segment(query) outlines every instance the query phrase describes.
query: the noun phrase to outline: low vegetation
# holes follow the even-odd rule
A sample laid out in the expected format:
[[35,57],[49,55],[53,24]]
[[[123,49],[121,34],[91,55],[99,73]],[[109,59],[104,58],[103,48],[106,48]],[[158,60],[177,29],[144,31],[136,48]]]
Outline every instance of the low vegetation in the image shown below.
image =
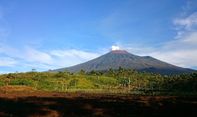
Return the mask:
[[64,72],[35,72],[35,71],[23,73],[14,73],[4,74],[0,75],[0,87],[11,86],[25,86],[32,87],[32,89],[48,91],[63,92],[69,92],[78,91],[95,93],[125,93],[145,95],[197,95],[197,73],[163,76],[158,74],[146,73],[138,72],[134,70],[119,68],[118,70],[114,70],[110,69],[108,71],[102,72],[92,71],[87,73],[82,70],[78,73],[70,73],[66,71]]

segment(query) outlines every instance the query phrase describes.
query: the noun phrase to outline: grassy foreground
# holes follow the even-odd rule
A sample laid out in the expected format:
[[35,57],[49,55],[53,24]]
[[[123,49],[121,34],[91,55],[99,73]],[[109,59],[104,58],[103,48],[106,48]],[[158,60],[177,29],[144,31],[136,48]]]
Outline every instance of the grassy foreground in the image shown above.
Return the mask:
[[57,92],[84,92],[89,93],[87,92],[94,93],[123,93],[128,94],[151,95],[197,95],[197,73],[185,74],[179,75],[163,76],[158,74],[146,73],[140,73],[134,70],[128,70],[120,68],[117,70],[110,70],[103,72],[97,72],[93,71],[86,74],[83,70],[78,73],[73,74],[68,72],[55,72],[57,73],[49,72],[37,72],[17,73],[13,73],[0,75],[0,91],[5,87],[27,86],[34,90],[48,91]]

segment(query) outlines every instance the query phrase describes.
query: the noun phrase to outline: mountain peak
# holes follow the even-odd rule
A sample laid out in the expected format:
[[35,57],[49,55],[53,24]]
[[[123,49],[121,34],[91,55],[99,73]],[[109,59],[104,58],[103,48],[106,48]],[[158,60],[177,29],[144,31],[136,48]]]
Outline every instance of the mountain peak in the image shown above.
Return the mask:
[[111,53],[116,54],[127,54],[129,53],[125,50],[111,50],[110,54]]
[[109,53],[116,54],[127,54],[129,53],[125,50],[120,49],[120,47],[118,46],[114,46],[114,44],[111,48],[111,52]]

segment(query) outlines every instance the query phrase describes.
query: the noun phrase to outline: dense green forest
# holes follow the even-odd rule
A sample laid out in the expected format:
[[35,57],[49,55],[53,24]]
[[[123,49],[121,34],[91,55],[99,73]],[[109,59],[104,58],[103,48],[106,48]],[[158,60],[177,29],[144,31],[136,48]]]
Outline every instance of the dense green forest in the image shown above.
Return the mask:
[[120,67],[118,70],[114,70],[110,69],[107,71],[98,72],[96,71],[86,72],[82,70],[77,73],[71,73],[66,71],[64,72],[37,72],[33,71],[24,73],[14,73],[4,74],[0,75],[0,87],[17,85],[21,86],[27,86],[31,87],[36,90],[53,91],[61,92],[78,91],[90,92],[111,93],[129,93],[133,94],[156,95],[160,95],[164,94],[173,95],[197,95],[197,73],[174,75],[163,76],[159,74],[148,73],[142,72],[138,72],[134,70],[128,69],[124,69]]

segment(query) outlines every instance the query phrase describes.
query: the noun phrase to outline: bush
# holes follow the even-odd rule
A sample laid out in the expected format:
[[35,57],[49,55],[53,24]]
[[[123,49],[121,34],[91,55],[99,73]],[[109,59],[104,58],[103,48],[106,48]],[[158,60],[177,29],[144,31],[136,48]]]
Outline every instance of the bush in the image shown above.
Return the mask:
[[46,80],[42,80],[38,82],[38,89],[50,90],[54,90],[55,86],[54,87],[54,83],[51,82]]
[[33,80],[29,79],[25,79],[17,78],[19,79],[14,79],[10,81],[9,85],[19,85],[32,86],[33,84]]
[[111,77],[99,77],[98,79],[98,83],[102,85],[110,85],[114,86],[117,85],[117,80],[115,78]]
[[78,81],[78,79],[74,79],[70,80],[70,81],[68,85],[69,88],[74,87],[77,85]]
[[5,84],[5,82],[0,79],[0,86],[4,86]]

